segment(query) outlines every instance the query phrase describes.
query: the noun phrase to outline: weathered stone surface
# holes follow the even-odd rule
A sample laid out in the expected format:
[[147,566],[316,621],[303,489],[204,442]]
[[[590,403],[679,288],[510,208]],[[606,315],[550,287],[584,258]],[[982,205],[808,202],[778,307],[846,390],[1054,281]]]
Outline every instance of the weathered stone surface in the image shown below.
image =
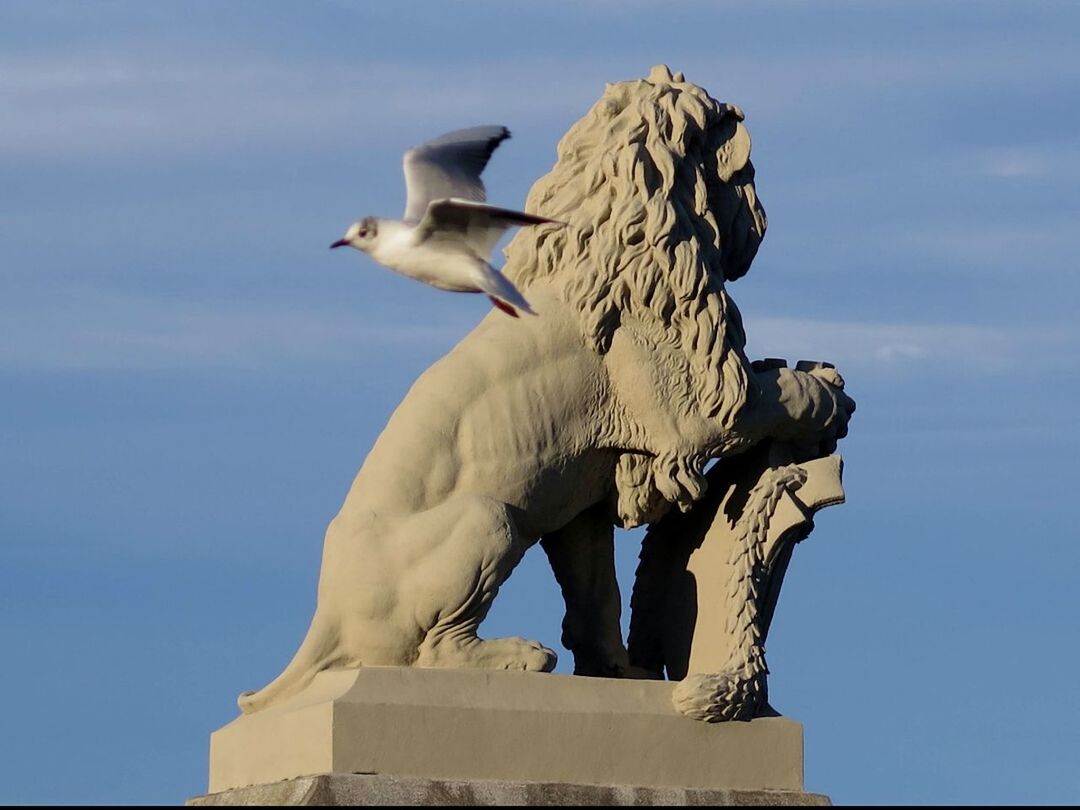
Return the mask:
[[827,806],[831,804],[827,796],[799,791],[747,791],[691,788],[591,785],[543,782],[519,782],[492,780],[458,780],[395,776],[384,774],[326,774],[234,789],[189,799],[188,806],[257,806],[278,805],[301,806]]
[[706,724],[679,715],[672,705],[672,682],[597,678],[535,673],[381,667],[322,672],[301,694],[261,712],[241,716],[211,736],[210,792],[318,774],[378,773],[448,780],[478,780],[736,790],[803,790],[802,725],[784,717],[761,717],[748,722]]
[[[769,715],[764,643],[793,545],[808,534],[815,510],[843,499],[836,449],[855,407],[839,374],[826,362],[749,362],[742,319],[725,286],[747,272],[765,230],[742,112],[659,65],[644,80],[615,83],[560,143],[557,165],[535,185],[526,208],[563,226],[523,229],[508,249],[505,271],[540,314],[522,319],[495,312],[417,380],[374,444],[338,514],[327,528],[317,602],[309,631],[285,671],[261,690],[240,695],[241,717],[211,736],[210,790],[249,803],[522,803],[557,804],[804,803],[801,725]],[[495,597],[527,550],[538,543],[546,553],[566,604],[562,639],[578,677],[552,676],[556,653],[536,641],[476,635]],[[630,651],[621,636],[621,592],[615,577],[613,527],[647,524],[650,530],[634,593]],[[683,683],[635,679],[666,675]]]
[[[680,74],[658,65],[646,79],[614,83],[560,142],[557,163],[531,190],[527,210],[564,226],[521,229],[507,249],[505,272],[539,315],[515,318],[494,311],[418,379],[388,421],[326,532],[317,600],[309,632],[282,673],[262,689],[240,695],[241,711],[254,715],[296,697],[318,673],[339,667],[393,666],[426,668],[551,671],[557,662],[553,649],[517,637],[483,638],[476,635],[497,593],[529,548],[541,544],[566,602],[563,643],[572,652],[577,675],[635,676],[622,636],[621,601],[614,563],[613,525],[655,524],[666,512],[695,510],[708,489],[704,471],[710,459],[727,460],[765,442],[786,442],[800,450],[796,463],[831,454],[855,407],[838,372],[822,363],[752,365],[746,355],[744,324],[725,286],[747,273],[766,229],[765,213],[756,195],[749,134],[738,107],[718,101]],[[706,674],[729,671],[721,650],[761,653],[741,642],[760,625],[740,620],[745,600],[726,600],[696,634],[695,656]],[[754,512],[758,527],[772,517],[764,507]],[[753,590],[759,579],[753,571],[740,593]],[[731,719],[705,704],[708,719]],[[753,687],[764,677],[764,668],[752,667]]]

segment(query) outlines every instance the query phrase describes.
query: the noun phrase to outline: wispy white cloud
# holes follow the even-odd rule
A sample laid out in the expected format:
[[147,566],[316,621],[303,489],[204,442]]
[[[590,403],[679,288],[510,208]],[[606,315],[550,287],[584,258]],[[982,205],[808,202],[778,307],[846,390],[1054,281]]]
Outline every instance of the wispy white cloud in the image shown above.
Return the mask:
[[1058,181],[1080,178],[1080,149],[1073,145],[1060,145],[1029,144],[1021,147],[1001,147],[984,150],[977,155],[977,170],[985,176],[1006,180],[1036,180],[1050,177]]
[[893,238],[958,267],[964,267],[981,272],[987,268],[999,268],[1040,273],[1046,270],[1075,270],[1077,253],[1080,249],[1080,233],[1073,219],[1059,215],[1045,216],[1034,222],[1019,220],[1015,222],[959,223],[945,221],[919,226],[904,225]]
[[748,313],[746,317],[751,357],[781,357],[792,361],[803,359],[834,362],[838,367],[890,374],[911,371],[998,374],[1021,368],[1048,367],[1064,363],[1075,366],[1080,346],[1080,328],[1071,324],[981,326],[960,324],[920,324],[848,322],[761,317]]
[[323,363],[425,347],[433,343],[450,346],[467,331],[471,323],[448,316],[425,323],[398,323],[387,317],[373,321],[368,313],[352,313],[334,309],[298,310],[296,305],[179,300],[162,297],[108,294],[83,290],[56,291],[33,307],[0,312],[0,368],[52,370],[215,368],[263,368],[298,362]]
[[982,169],[987,176],[1002,178],[1035,178],[1044,176],[1047,172],[1049,167],[1048,162],[1040,156],[1012,151],[1008,153],[987,156]]
[[[115,55],[85,50],[55,57],[17,56],[0,57],[0,101],[5,107],[5,125],[0,131],[0,156],[80,155],[225,150],[294,142],[309,146],[357,141],[359,131],[370,141],[458,121],[505,119],[526,122],[557,119],[563,127],[597,98],[605,83],[647,74],[653,58],[639,63],[628,55],[597,54],[505,60],[448,65],[381,61],[369,63],[289,62],[238,54],[227,60],[193,62],[164,52],[153,56]],[[828,118],[841,95],[854,104],[861,93],[879,93],[882,87],[964,87],[982,83],[1002,64],[1016,62],[1015,81],[1060,69],[1064,56],[1056,50],[1019,54],[1004,45],[970,51],[930,50],[915,57],[905,52],[853,52],[795,53],[755,60],[752,54],[684,53],[670,63],[722,99],[742,104],[755,120],[782,118],[805,128],[808,114]]]
[[0,155],[29,156],[204,152],[270,145],[347,143],[370,142],[408,132],[410,136],[429,122],[436,127],[450,120],[466,122],[494,117],[528,121],[557,109],[569,116],[581,112],[599,85],[556,63],[518,65],[512,70],[492,70],[490,66],[459,67],[452,71],[383,63],[348,67],[246,60],[229,63],[191,65],[181,62],[135,60],[85,54],[52,61],[0,60],[0,101],[5,107],[5,126],[0,132]]
[[[473,317],[446,311],[427,320],[413,312],[408,322],[395,321],[391,314],[372,320],[370,313],[327,307],[302,307],[286,302],[199,301],[152,296],[125,295],[83,290],[55,291],[32,307],[0,312],[0,367],[38,370],[220,368],[269,368],[297,362],[317,364],[369,359],[389,351],[429,350],[431,345],[450,347],[473,327]],[[840,367],[891,374],[912,371],[926,372],[956,369],[987,374],[1002,373],[1021,366],[1075,364],[1080,356],[1080,328],[1073,325],[1006,325],[995,327],[958,324],[900,324],[761,317],[746,313],[750,356],[833,361]]]

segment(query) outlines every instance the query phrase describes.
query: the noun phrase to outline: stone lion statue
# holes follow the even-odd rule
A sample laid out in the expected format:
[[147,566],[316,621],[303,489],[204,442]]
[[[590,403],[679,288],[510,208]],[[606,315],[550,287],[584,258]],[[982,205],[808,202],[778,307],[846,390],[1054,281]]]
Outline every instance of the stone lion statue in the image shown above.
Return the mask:
[[686,511],[704,494],[706,461],[739,453],[766,438],[827,447],[844,434],[853,405],[834,370],[770,368],[757,373],[745,355],[742,320],[724,285],[746,273],[766,229],[765,215],[755,193],[748,135],[739,108],[715,101],[702,89],[660,66],[645,80],[614,84],[560,142],[556,166],[531,189],[527,210],[567,224],[523,229],[508,247],[505,273],[524,291],[540,316],[513,320],[495,311],[416,381],[376,442],[326,533],[316,610],[307,636],[285,671],[264,689],[240,696],[241,710],[251,713],[297,693],[321,670],[369,665],[487,668],[550,671],[557,661],[553,650],[521,638],[482,639],[476,633],[501,585],[528,549],[539,541],[566,598],[563,643],[574,655],[576,673],[618,677],[630,672],[620,629],[620,600],[613,562],[613,528],[655,521],[673,506]]

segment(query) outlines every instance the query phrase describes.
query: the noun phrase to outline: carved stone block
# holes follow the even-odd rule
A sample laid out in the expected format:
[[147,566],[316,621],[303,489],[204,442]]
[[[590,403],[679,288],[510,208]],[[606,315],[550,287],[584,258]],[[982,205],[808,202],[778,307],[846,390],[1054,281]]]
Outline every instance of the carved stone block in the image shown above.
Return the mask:
[[578,785],[740,791],[803,791],[803,741],[801,724],[786,718],[761,718],[741,723],[705,724],[677,714],[671,703],[671,682],[585,678],[550,674],[376,667],[322,672],[305,691],[264,711],[241,717],[211,735],[210,793],[318,774],[378,774],[439,780],[493,780]]

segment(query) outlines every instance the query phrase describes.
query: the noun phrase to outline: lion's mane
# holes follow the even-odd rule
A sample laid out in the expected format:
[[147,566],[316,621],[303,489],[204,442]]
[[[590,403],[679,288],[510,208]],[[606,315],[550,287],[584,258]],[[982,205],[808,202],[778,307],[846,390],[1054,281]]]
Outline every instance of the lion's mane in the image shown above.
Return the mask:
[[[729,428],[748,399],[749,365],[743,350],[745,338],[737,309],[724,291],[724,283],[746,273],[764,234],[767,220],[755,192],[749,137],[739,108],[716,101],[703,89],[660,65],[644,80],[609,84],[600,100],[559,142],[555,168],[532,187],[526,209],[567,223],[565,228],[522,229],[507,247],[505,273],[523,287],[545,278],[555,284],[566,301],[580,312],[584,338],[600,353],[606,352],[620,323],[632,317],[650,340],[675,350],[686,359],[686,400],[672,406],[713,417]],[[700,494],[687,467],[700,467],[704,459],[669,459],[671,480],[681,480],[690,496],[674,498],[684,507]],[[628,458],[619,475],[638,490],[652,477],[643,470],[644,459]],[[647,496],[639,494],[638,512],[646,512]]]

